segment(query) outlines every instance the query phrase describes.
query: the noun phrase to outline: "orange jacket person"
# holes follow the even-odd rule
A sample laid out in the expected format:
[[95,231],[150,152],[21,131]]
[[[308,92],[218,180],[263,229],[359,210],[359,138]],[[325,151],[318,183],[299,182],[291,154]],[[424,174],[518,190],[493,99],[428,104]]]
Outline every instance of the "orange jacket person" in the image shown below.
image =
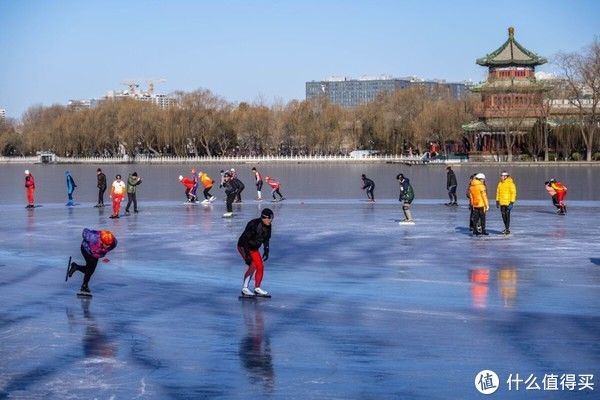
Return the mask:
[[214,184],[214,180],[205,172],[201,171],[198,174],[199,179],[202,184],[204,188],[203,194],[205,198],[205,201],[214,201],[215,197],[210,194],[210,190],[211,190]]
[[25,208],[34,208],[34,199],[35,185],[35,181],[33,176],[30,172],[29,170],[25,170],[25,183],[26,193],[28,204]]
[[564,215],[567,213],[565,199],[567,192],[567,187],[561,182],[554,179],[550,179],[549,182],[551,187],[556,193],[556,198],[558,205],[558,215]]
[[481,232],[475,229],[474,235],[488,235],[486,228],[486,213],[489,209],[489,205],[487,196],[486,187],[484,183],[485,179],[485,175],[482,173],[477,173],[471,183],[469,190],[469,197],[473,210],[471,214],[472,226],[477,228],[479,223],[481,226]]

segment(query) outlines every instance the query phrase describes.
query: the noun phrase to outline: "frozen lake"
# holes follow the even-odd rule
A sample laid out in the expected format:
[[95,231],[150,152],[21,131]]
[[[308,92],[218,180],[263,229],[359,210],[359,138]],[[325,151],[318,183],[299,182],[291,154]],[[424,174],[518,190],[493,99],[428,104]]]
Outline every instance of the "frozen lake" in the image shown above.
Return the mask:
[[[512,213],[512,235],[508,240],[497,234],[503,229],[499,211],[492,207],[488,219],[489,239],[468,236],[468,209],[443,207],[443,198],[418,202],[412,208],[416,226],[399,226],[401,211],[398,202],[390,199],[371,204],[359,200],[365,195],[358,190],[356,199],[302,198],[274,204],[249,201],[237,206],[233,220],[223,220],[222,193],[215,191],[220,198],[212,207],[182,205],[181,200],[147,200],[140,194],[140,213],[110,221],[108,209],[93,209],[90,202],[68,209],[60,199],[33,210],[24,210],[21,200],[2,205],[3,228],[0,232],[0,399],[247,399],[413,399],[482,398],[473,383],[479,370],[494,370],[501,378],[496,398],[598,398],[597,388],[549,391],[508,388],[507,379],[518,374],[524,380],[533,375],[541,387],[544,375],[593,375],[592,383],[597,384],[600,362],[600,251],[597,201],[571,201],[567,217],[555,216],[549,199],[518,202]],[[252,302],[237,300],[244,266],[234,246],[248,219],[256,217],[263,206],[270,206],[275,212],[271,254],[262,286],[273,294],[273,299]],[[68,255],[82,262],[79,247],[83,227],[113,230],[120,244],[109,256],[110,262],[100,264],[90,284],[94,297],[83,301],[75,296],[83,277],[78,273],[67,283],[63,282]]]

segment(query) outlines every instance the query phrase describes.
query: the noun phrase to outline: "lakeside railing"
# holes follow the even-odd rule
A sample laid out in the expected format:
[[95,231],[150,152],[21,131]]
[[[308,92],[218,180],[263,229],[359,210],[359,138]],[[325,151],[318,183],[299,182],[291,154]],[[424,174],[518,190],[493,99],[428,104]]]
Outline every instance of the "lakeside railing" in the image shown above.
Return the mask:
[[[77,163],[96,164],[141,163],[171,164],[194,163],[250,163],[273,162],[321,162],[325,163],[348,162],[393,162],[417,164],[432,163],[459,163],[469,161],[465,158],[435,159],[431,160],[418,156],[390,155],[372,155],[361,157],[353,157],[345,155],[310,155],[276,156],[269,155],[255,156],[206,156],[190,157],[156,156],[139,155],[134,157],[127,156],[121,157],[62,157],[54,156],[50,163],[73,164]],[[0,157],[0,163],[42,163],[42,157]]]

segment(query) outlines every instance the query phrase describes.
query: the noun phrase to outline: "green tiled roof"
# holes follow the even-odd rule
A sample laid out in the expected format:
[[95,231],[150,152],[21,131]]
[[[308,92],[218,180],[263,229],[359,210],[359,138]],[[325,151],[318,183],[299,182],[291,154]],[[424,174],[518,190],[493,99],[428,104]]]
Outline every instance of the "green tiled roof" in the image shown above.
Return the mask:
[[476,63],[482,66],[532,66],[544,64],[548,60],[528,50],[518,43],[514,38],[514,28],[511,27],[508,29],[509,33],[509,37],[506,42],[502,45],[494,52],[476,60]]

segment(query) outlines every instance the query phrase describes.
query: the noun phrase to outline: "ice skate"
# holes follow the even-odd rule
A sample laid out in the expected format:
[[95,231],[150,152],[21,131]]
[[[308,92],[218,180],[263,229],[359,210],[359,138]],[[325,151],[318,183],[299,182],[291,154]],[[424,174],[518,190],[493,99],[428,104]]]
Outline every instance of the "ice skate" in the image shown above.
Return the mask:
[[254,289],[254,292],[255,296],[260,297],[271,297],[269,293],[268,292],[264,290],[259,287],[258,287]]
[[233,212],[227,212],[223,214],[223,218],[231,218],[233,216]]

